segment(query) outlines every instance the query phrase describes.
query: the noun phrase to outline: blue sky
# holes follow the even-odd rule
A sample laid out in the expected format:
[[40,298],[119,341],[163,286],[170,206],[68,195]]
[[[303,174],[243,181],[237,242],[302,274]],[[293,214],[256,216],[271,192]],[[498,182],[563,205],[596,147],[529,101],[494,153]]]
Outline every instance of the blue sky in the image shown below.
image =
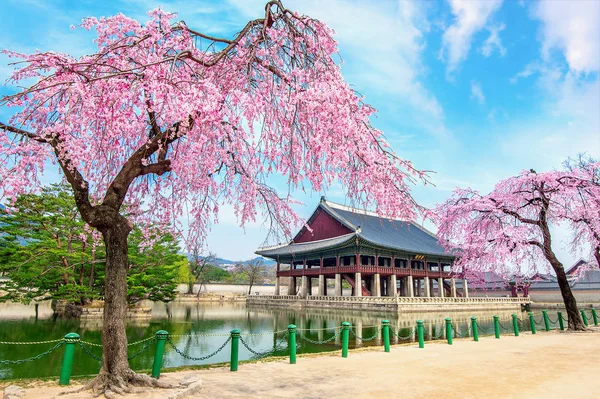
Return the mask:
[[[431,206],[442,201],[458,186],[468,186],[488,192],[497,181],[531,168],[541,171],[559,167],[563,160],[582,151],[600,159],[600,1],[472,1],[395,1],[293,0],[283,2],[289,8],[322,20],[336,31],[345,78],[379,110],[373,124],[383,131],[399,156],[412,160],[418,168],[436,171],[431,178],[435,186],[415,186],[414,195],[422,205]],[[140,0],[121,1],[65,0],[2,0],[3,22],[0,26],[0,47],[18,51],[51,50],[80,55],[93,51],[92,35],[68,28],[87,16],[111,15],[119,12],[146,21],[146,11],[160,5],[166,10],[175,12],[193,28],[213,35],[232,36],[251,18],[261,17],[265,0],[194,1]],[[212,227],[207,245],[220,256],[232,259],[249,258],[267,234],[260,221],[240,229],[230,209],[224,207],[220,216],[220,223]],[[344,203],[343,193],[334,186],[327,193],[296,194],[306,205],[297,210],[307,218],[322,195]],[[569,232],[558,229],[557,253],[568,265],[576,258],[563,247]],[[11,69],[5,57],[0,57],[0,80],[5,81]],[[7,119],[6,110],[0,110],[0,119]],[[15,90],[5,86],[0,93]]]

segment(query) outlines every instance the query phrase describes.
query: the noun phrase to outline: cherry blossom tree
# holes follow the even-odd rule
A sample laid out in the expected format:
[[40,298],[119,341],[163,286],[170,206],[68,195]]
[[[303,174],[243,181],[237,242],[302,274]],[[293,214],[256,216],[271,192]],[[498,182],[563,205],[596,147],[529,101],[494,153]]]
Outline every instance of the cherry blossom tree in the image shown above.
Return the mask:
[[563,174],[559,179],[563,189],[571,194],[560,197],[567,200],[558,204],[563,218],[570,222],[573,233],[572,248],[575,253],[583,247],[591,246],[590,263],[600,268],[600,162],[581,154],[575,159],[570,159],[563,163],[568,172]]
[[220,204],[232,204],[241,226],[262,214],[286,234],[300,220],[292,210],[290,194],[280,195],[270,181],[275,174],[287,178],[286,194],[298,189],[323,190],[335,182],[345,187],[349,200],[366,207],[374,206],[381,215],[411,219],[420,211],[409,192],[410,185],[427,177],[391,151],[381,132],[371,126],[369,119],[376,110],[365,104],[344,80],[334,57],[338,48],[331,29],[318,20],[289,11],[277,0],[267,2],[264,17],[248,22],[234,38],[218,38],[196,31],[159,9],[150,12],[145,24],[121,15],[100,19],[86,18],[80,27],[96,31],[97,53],[78,58],[53,52],[26,54],[5,52],[19,61],[10,83],[26,87],[0,100],[0,106],[15,107],[13,116],[0,126],[0,187],[2,197],[10,203],[20,194],[36,190],[48,162],[56,163],[73,191],[78,210],[87,224],[102,234],[107,253],[102,368],[92,387],[110,396],[125,391],[132,384],[158,384],[155,380],[135,374],[128,365],[124,319],[126,310],[127,237],[133,226],[154,226],[179,232],[185,227],[191,243],[205,238],[208,223],[215,220]]
[[576,330],[586,329],[577,308],[577,303],[569,285],[563,264],[558,259],[553,249],[550,227],[565,221],[565,207],[560,205],[569,201],[576,202],[577,198],[570,189],[564,189],[566,172],[554,172],[537,173],[532,170],[498,182],[491,193],[483,195],[472,189],[457,189],[447,201],[436,208],[439,241],[450,251],[454,251],[458,256],[455,266],[457,272],[466,269],[471,273],[480,274],[487,271],[492,271],[508,278],[513,274],[522,275],[531,274],[541,265],[550,265],[556,276],[567,312],[569,329]]

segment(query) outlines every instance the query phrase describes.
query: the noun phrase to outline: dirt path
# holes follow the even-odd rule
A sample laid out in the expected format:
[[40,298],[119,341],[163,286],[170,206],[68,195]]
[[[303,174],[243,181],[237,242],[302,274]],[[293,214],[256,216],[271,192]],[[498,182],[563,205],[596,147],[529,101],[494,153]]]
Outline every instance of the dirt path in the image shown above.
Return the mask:
[[[525,333],[518,337],[504,336],[499,340],[485,336],[477,343],[470,340],[455,340],[452,346],[441,343],[427,344],[423,350],[414,345],[393,347],[390,354],[372,350],[352,351],[346,360],[338,354],[305,358],[300,356],[295,366],[282,361],[240,365],[239,372],[233,373],[224,368],[164,374],[166,380],[178,381],[185,375],[193,374],[202,378],[203,388],[194,398],[384,398],[579,398],[600,398],[600,333],[583,333],[575,334],[551,332],[534,335]],[[28,389],[24,398],[39,399],[51,397],[58,392],[57,388]],[[136,398],[165,397],[164,392],[131,396]],[[76,395],[67,395],[63,398],[74,398]],[[80,394],[76,397],[90,397]]]

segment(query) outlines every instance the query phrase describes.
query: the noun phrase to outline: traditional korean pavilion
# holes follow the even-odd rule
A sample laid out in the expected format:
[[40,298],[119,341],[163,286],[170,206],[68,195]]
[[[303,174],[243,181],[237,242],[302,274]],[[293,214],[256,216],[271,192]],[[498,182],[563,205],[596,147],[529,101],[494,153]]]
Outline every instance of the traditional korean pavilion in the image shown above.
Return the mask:
[[[400,220],[382,219],[374,213],[353,208],[327,201],[323,197],[307,223],[310,229],[303,227],[291,242],[282,245],[260,248],[256,253],[277,262],[275,295],[280,295],[280,277],[289,277],[288,295],[299,295],[303,297],[313,294],[313,279],[318,280],[318,296],[333,295],[327,292],[327,279],[335,279],[333,296],[342,296],[342,278],[351,286],[353,296],[441,296],[457,296],[455,280],[451,268],[455,258],[447,253],[439,244],[435,235],[415,223]],[[468,296],[464,280],[463,293]]]

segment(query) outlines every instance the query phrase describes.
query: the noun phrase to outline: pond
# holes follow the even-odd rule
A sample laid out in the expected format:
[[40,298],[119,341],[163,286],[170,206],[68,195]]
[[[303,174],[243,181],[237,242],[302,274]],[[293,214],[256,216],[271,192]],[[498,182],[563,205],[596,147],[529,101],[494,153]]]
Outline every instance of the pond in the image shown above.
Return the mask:
[[[415,341],[413,333],[417,319],[424,320],[425,339],[444,339],[444,318],[451,317],[458,336],[468,336],[470,329],[470,317],[476,315],[482,334],[493,334],[493,315],[500,316],[502,333],[512,332],[510,311],[471,312],[437,312],[400,314],[368,311],[266,308],[262,307],[248,307],[242,303],[193,303],[176,302],[167,304],[154,302],[151,319],[128,321],[127,328],[128,342],[134,342],[153,336],[160,329],[170,332],[172,342],[180,351],[193,358],[201,358],[216,352],[227,339],[232,329],[239,328],[243,340],[251,350],[240,344],[240,360],[248,360],[258,357],[255,353],[282,356],[288,356],[286,333],[288,324],[298,325],[297,350],[298,354],[339,350],[341,343],[339,334],[341,322],[347,321],[352,324],[349,344],[350,348],[373,345],[382,345],[380,326],[383,319],[390,320],[392,331],[391,337],[392,344]],[[33,305],[0,304],[0,379],[36,378],[58,376],[64,349],[59,347],[52,353],[36,361],[11,365],[1,364],[1,360],[15,360],[33,357],[53,347],[56,343],[46,343],[26,345],[8,345],[1,342],[35,342],[61,339],[68,332],[79,333],[82,341],[94,344],[101,344],[101,320],[60,319],[54,316],[48,303],[42,303],[37,308]],[[181,366],[211,364],[229,361],[230,351],[229,344],[208,359],[192,360],[184,358],[167,343],[164,359],[164,369]],[[101,355],[101,347],[86,346],[91,355],[80,347],[76,347],[73,376],[97,373],[101,364],[92,357]],[[146,346],[142,343],[130,346],[131,365],[134,370],[149,370],[152,366],[155,343],[149,343],[147,350],[137,354]],[[526,331],[529,323],[523,322],[523,326]],[[524,314],[518,313],[520,318],[525,318]]]

